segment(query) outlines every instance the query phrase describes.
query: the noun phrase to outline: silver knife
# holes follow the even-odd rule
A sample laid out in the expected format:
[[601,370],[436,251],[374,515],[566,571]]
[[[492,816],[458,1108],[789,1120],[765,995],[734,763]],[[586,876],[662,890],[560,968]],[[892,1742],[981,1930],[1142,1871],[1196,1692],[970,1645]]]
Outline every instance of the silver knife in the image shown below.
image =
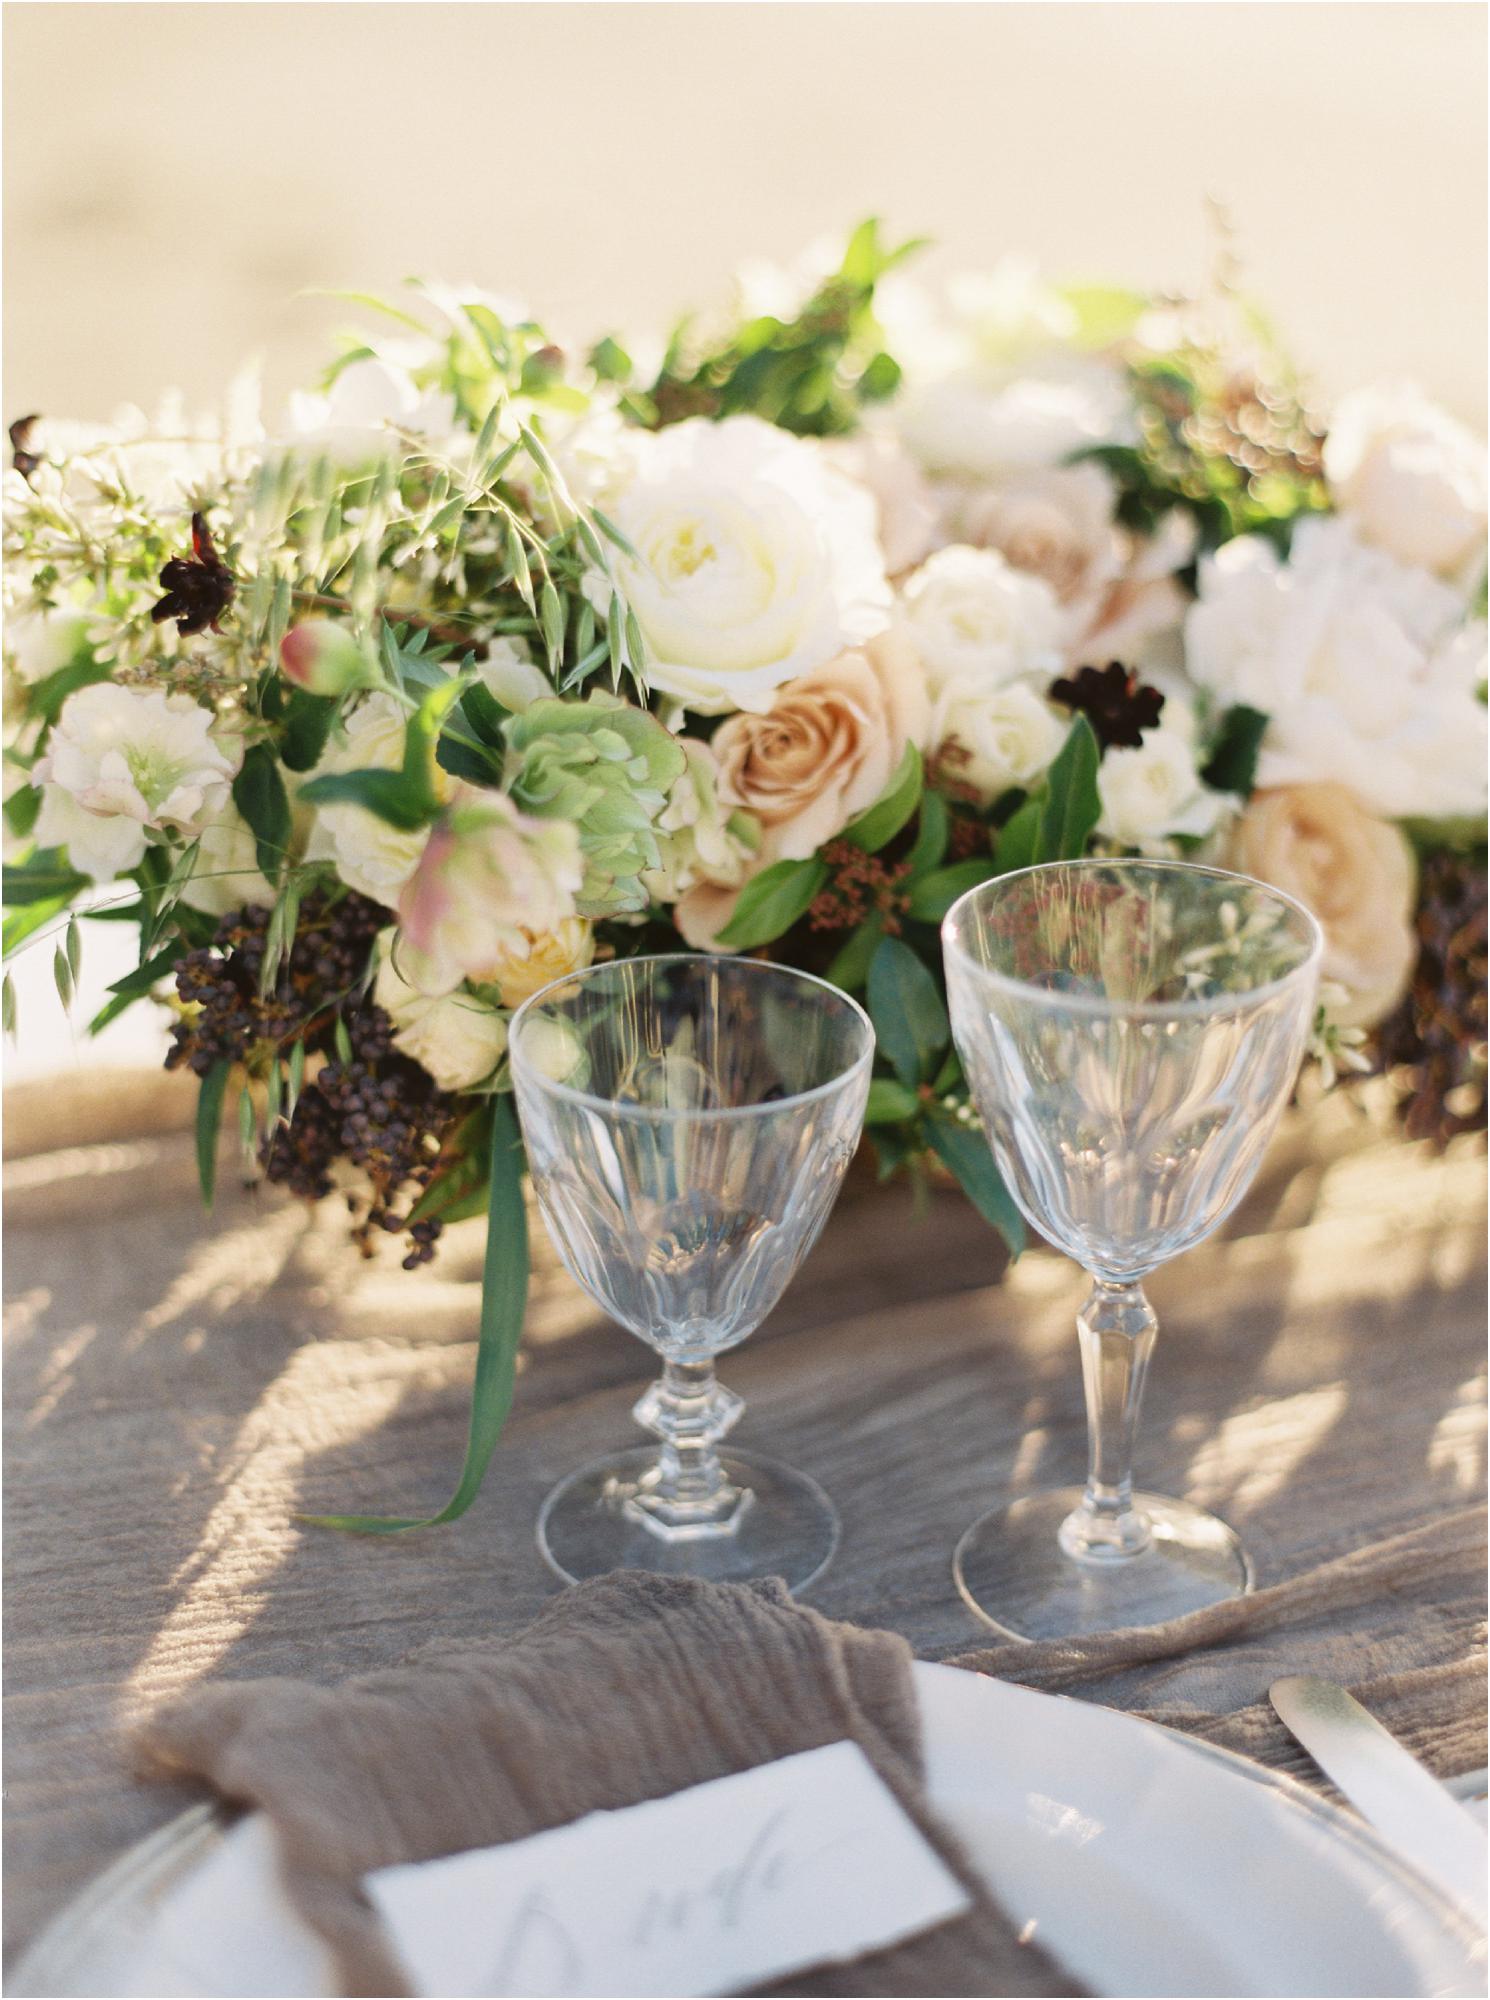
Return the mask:
[[1285,1725],[1356,1808],[1410,1863],[1448,1893],[1482,1931],[1487,1927],[1487,1877],[1490,1873],[1490,1850],[1485,1833],[1439,1781],[1345,1689],[1323,1679],[1294,1675],[1273,1682],[1269,1699]]

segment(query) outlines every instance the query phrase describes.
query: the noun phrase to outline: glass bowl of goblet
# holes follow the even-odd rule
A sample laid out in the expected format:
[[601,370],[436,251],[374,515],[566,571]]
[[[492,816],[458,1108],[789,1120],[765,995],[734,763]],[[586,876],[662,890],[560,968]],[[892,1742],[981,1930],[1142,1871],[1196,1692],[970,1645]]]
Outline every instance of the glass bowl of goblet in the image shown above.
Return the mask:
[[604,1312],[662,1356],[663,1370],[632,1413],[658,1443],[617,1452],[571,1474],[547,1498],[539,1518],[539,1546],[554,1570],[570,1581],[625,1566],[726,1580],[775,1575],[799,1590],[824,1568],[837,1542],[837,1514],[814,1480],[773,1460],[720,1446],[744,1405],[715,1379],[715,1357],[747,1338],[774,1307],[825,1223],[860,1135],[873,1057],[874,1034],[864,1010],[836,988],[801,972],[751,959],[673,954],[610,961],[563,978],[531,997],[513,1018],[509,1047],[518,1108],[537,1202],[562,1263]]

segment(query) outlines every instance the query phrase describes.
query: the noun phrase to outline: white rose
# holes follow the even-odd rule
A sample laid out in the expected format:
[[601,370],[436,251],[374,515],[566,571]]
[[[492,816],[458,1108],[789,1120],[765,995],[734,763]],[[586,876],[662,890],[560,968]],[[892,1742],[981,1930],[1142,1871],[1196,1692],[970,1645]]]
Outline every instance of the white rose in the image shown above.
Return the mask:
[[1262,537],[1237,538],[1201,564],[1199,598],[1185,621],[1190,675],[1222,705],[1244,702],[1271,717],[1258,766],[1260,788],[1329,780],[1345,784],[1377,814],[1390,818],[1476,813],[1485,805],[1485,710],[1474,692],[1484,672],[1484,626],[1463,624],[1461,599],[1439,580],[1363,543],[1348,522],[1339,518],[1300,523],[1287,564]]
[[507,1048],[508,1030],[505,1015],[467,991],[432,999],[408,984],[398,969],[398,932],[391,927],[379,936],[379,964],[373,998],[395,1024],[394,1045],[424,1068],[442,1090],[457,1091],[471,1088],[489,1078]]
[[181,894],[183,904],[218,917],[249,903],[272,905],[276,892],[258,868],[255,833],[230,801],[198,834],[198,851],[192,875]]
[[[353,889],[392,908],[418,864],[425,842],[424,830],[404,831],[357,805],[337,804],[319,807],[307,851],[307,860],[332,859],[342,880]],[[398,770],[403,766],[406,714],[392,695],[376,693],[361,703],[344,724],[341,740],[332,743],[316,767],[314,776],[368,769]],[[442,771],[435,769],[435,783],[445,794],[450,789]]]
[[1176,835],[1203,836],[1213,831],[1229,804],[1227,798],[1202,784],[1190,742],[1179,731],[1162,726],[1144,733],[1140,748],[1108,748],[1099,767],[1097,783],[1102,809],[1097,834],[1120,845],[1147,850]]
[[865,430],[855,436],[827,441],[823,448],[833,463],[870,493],[876,508],[879,536],[886,572],[895,577],[926,558],[937,538],[939,512],[933,488],[916,462],[890,432]]
[[1048,677],[1059,672],[1063,662],[1061,612],[1052,590],[1039,578],[1023,575],[995,551],[953,545],[934,554],[906,583],[901,598],[906,627],[934,690],[947,680],[974,680],[989,688],[1032,674]]
[[[325,394],[291,393],[288,426],[295,443],[303,447],[319,447],[339,460],[354,462],[400,448],[400,433],[414,433],[443,441],[460,428],[454,401],[441,390],[422,390],[399,359],[368,356],[341,369]],[[438,354],[432,341],[411,345],[408,359],[415,362]]]
[[1483,443],[1409,383],[1369,388],[1343,398],[1334,412],[1324,452],[1325,473],[1337,505],[1351,520],[1362,537],[1400,560],[1469,586],[1483,572],[1487,522],[1485,449]]
[[933,705],[929,740],[942,758],[953,752],[948,764],[955,779],[975,787],[982,804],[989,805],[1013,786],[1027,787],[1046,770],[1060,748],[1066,732],[1065,724],[1032,687],[1022,682],[991,689],[977,680],[953,680],[944,684]]
[[876,538],[873,502],[863,490],[832,468],[822,451],[755,418],[742,416],[715,423],[693,418],[649,438],[637,475],[615,503],[615,518],[638,558],[617,557],[617,576],[647,644],[649,685],[700,714],[767,708],[774,689],[886,626],[890,597]]
[[1131,402],[1123,375],[1112,364],[1084,354],[1065,354],[1017,370],[975,369],[910,389],[896,406],[900,434],[911,452],[930,472],[990,479],[1012,471],[1059,465],[1075,452],[1090,445],[1131,441],[1134,429]]
[[58,787],[87,812],[102,817],[122,816],[143,827],[194,832],[223,804],[238,763],[212,735],[213,715],[186,695],[101,682],[80,689],[67,699],[35,769],[35,781]]

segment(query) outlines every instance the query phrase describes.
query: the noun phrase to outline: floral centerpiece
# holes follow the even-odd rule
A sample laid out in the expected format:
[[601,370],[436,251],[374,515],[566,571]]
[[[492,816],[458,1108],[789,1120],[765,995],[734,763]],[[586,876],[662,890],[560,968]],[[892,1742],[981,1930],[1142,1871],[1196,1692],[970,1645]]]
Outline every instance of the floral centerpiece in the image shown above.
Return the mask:
[[1321,415],[1261,324],[1223,277],[1194,299],[1047,283],[1011,264],[928,299],[868,223],[836,261],[744,278],[734,311],[683,325],[651,360],[612,337],[574,350],[498,298],[426,285],[369,315],[312,392],[269,421],[243,386],[213,424],[130,415],[104,431],[22,416],[5,480],[5,951],[50,947],[64,1003],[73,996],[84,924],[137,925],[140,959],[92,1025],[152,996],[175,1011],[169,1063],[199,1077],[199,1165],[211,1201],[221,1120],[235,1120],[248,1169],[313,1200],[342,1190],[363,1243],[391,1231],[417,1266],[454,1217],[490,1216],[470,1455],[445,1519],[469,1504],[505,1415],[527,1281],[520,1153],[504,1058],[510,1012],[543,984],[600,956],[686,948],[779,955],[866,997],[882,1051],[867,1122],[882,1174],[946,1169],[1016,1251],[1022,1228],[975,1126],[946,1022],[936,926],[957,894],[997,872],[1090,851],[1209,856],[1301,894],[1326,923],[1329,957],[1316,1046],[1327,1067],[1403,1069],[1412,1128],[1441,1135],[1484,1119],[1485,465],[1479,441],[1411,389],[1370,390]]

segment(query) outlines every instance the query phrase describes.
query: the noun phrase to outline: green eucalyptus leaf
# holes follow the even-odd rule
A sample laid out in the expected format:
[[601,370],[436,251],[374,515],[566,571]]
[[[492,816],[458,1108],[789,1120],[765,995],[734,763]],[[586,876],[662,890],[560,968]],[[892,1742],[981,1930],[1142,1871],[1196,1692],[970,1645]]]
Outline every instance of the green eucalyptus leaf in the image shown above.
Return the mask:
[[343,773],[330,773],[314,779],[301,788],[300,798],[307,803],[317,805],[348,804],[359,806],[401,830],[413,831],[432,822],[439,810],[430,797],[428,786],[412,783],[404,773],[378,769],[366,769]]
[[61,859],[61,849],[49,849],[34,855],[25,863],[5,866],[3,870],[3,901],[5,906],[12,909],[30,904],[62,899],[64,903],[86,886],[89,878],[73,869]]
[[181,946],[173,941],[135,970],[109,986],[108,990],[113,996],[90,1022],[88,1032],[92,1035],[98,1034],[137,1000],[145,996],[160,981],[173,971],[181,956]]
[[1244,704],[1229,707],[1223,717],[1210,758],[1201,774],[1204,782],[1213,789],[1246,797],[1254,790],[1260,748],[1270,720],[1266,713]]
[[865,919],[852,933],[829,966],[825,977],[833,984],[848,992],[857,991],[867,979],[869,966],[884,932],[883,918],[874,913]]
[[1000,1174],[984,1135],[937,1111],[926,1120],[926,1140],[954,1176],[980,1214],[1000,1233],[1012,1256],[1017,1257],[1025,1247],[1026,1233],[1023,1218]]
[[271,882],[277,878],[285,862],[291,838],[291,809],[277,757],[268,743],[251,746],[232,785],[233,802],[255,836],[257,861],[261,873]]
[[1034,865],[1039,853],[1041,826],[1045,800],[1037,793],[1019,807],[998,834],[995,855],[998,873],[1007,873]]
[[911,1088],[931,1077],[951,1037],[946,1008],[932,972],[914,950],[896,937],[882,939],[870,964],[867,986],[868,1007],[878,1042],[902,1083]]
[[912,885],[909,897],[909,914],[918,921],[938,924],[956,900],[968,890],[995,876],[999,871],[991,857],[986,859],[975,857],[931,872]]
[[488,1216],[477,1354],[465,1462],[455,1492],[443,1508],[428,1517],[390,1517],[347,1515],[300,1516],[310,1524],[369,1534],[398,1534],[458,1519],[476,1497],[507,1416],[514,1393],[516,1356],[522,1333],[527,1296],[529,1267],[521,1140],[510,1096],[496,1099],[490,1142]]
[[1102,811],[1097,785],[1097,773],[1101,755],[1100,746],[1085,714],[1075,717],[1066,740],[1047,774],[1043,809],[1040,820],[1038,860],[1047,862],[1081,858]]
[[337,711],[337,703],[333,698],[319,697],[298,688],[290,695],[285,714],[281,754],[285,767],[298,773],[312,769],[323,754]]
[[195,1127],[195,1147],[201,1198],[205,1209],[212,1209],[215,1194],[217,1145],[225,1094],[232,1066],[225,1058],[214,1064],[202,1081],[197,1104]]
[[915,811],[922,794],[923,772],[920,753],[913,744],[908,744],[898,769],[881,797],[843,830],[841,838],[868,853],[878,852],[899,832]]
[[908,880],[913,883],[941,864],[950,835],[950,814],[946,802],[940,794],[927,789],[921,796],[918,831],[906,859],[909,869]]
[[916,1092],[893,1079],[876,1078],[871,1082],[865,1116],[866,1124],[900,1123],[917,1117],[921,1109],[921,1100]]
[[741,892],[729,924],[719,934],[717,942],[728,951],[747,951],[775,941],[801,919],[828,879],[828,865],[818,856],[799,861],[787,860],[773,864],[747,883]]

